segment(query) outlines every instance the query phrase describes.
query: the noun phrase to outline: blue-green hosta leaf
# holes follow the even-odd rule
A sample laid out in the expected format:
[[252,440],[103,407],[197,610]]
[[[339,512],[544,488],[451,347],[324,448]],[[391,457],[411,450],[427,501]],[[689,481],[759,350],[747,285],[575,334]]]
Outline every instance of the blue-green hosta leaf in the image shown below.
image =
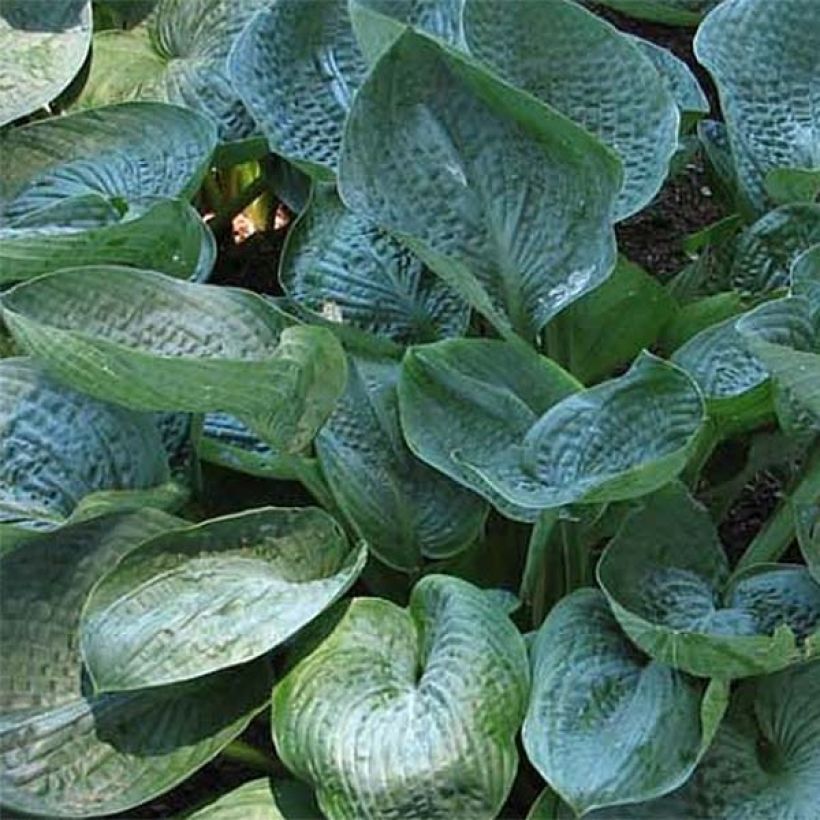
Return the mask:
[[633,43],[652,61],[662,80],[673,97],[682,115],[704,115],[710,112],[710,103],[698,80],[688,65],[671,51],[650,41],[637,37],[631,37]]
[[422,558],[445,559],[468,547],[480,534],[487,512],[487,505],[478,497],[416,458],[406,446],[400,427],[397,388],[400,366],[396,360],[356,357],[350,360],[347,388],[333,414],[317,436],[315,444],[321,466],[338,505],[375,554],[387,564],[404,571],[418,571]]
[[[722,1],[720,0],[594,0],[598,4],[610,7],[621,12],[637,18],[666,24],[696,26],[704,15]],[[583,0],[586,2],[593,2],[593,0]]]
[[216,243],[210,230],[192,206],[181,200],[161,200],[148,202],[129,209],[122,221],[96,226],[71,227],[71,214],[65,210],[76,206],[82,211],[82,198],[68,200],[61,212],[61,223],[41,226],[0,229],[0,284],[28,279],[63,268],[99,264],[123,265],[160,271],[176,277],[203,280],[209,276],[216,257]]
[[53,380],[32,360],[21,358],[0,359],[0,535],[4,542],[12,537],[10,529],[49,529],[66,520],[82,502],[89,504],[93,493],[112,506],[119,503],[139,505],[151,496],[143,491],[162,486],[170,480],[168,458],[154,417],[102,402],[75,391]]
[[676,102],[651,60],[634,43],[609,24],[569,0],[522,0],[500,3],[495,0],[466,0],[463,15],[465,37],[470,53],[494,69],[511,84],[529,92],[584,127],[619,154],[624,167],[624,182],[616,204],[616,217],[621,220],[644,208],[657,193],[668,172],[669,161],[677,147],[679,116]]
[[816,581],[820,584],[820,499],[815,503],[795,504],[793,510],[795,518],[796,530],[800,548],[809,570]]
[[598,566],[598,578],[623,629],[637,645],[655,659],[698,676],[728,678],[762,674],[781,669],[820,649],[820,587],[803,567],[784,565],[756,565],[730,585],[728,563],[709,514],[679,488],[672,487],[649,498],[643,508],[631,516],[608,546]]
[[767,0],[724,0],[703,22],[695,39],[695,52],[699,60],[711,73],[718,87],[740,185],[748,199],[759,212],[765,211],[768,204],[765,183],[768,172],[779,168],[820,169],[820,109],[817,105],[817,92],[820,82],[820,8],[815,0],[779,0],[774,4]]
[[167,532],[140,545],[119,562],[93,589],[82,612],[81,651],[96,691],[133,690],[194,679],[259,657],[284,642],[341,596],[361,572],[367,554],[363,545],[352,549],[339,525],[325,512],[316,508],[267,508],[242,513]]
[[408,25],[453,45],[465,48],[462,15],[465,0],[348,0],[350,17],[361,50],[371,65],[400,35]]
[[18,342],[65,382],[99,398],[143,410],[169,410],[198,413],[219,410],[235,414],[268,443],[293,452],[304,448],[329,414],[345,383],[345,359],[340,345],[327,329],[311,327],[286,327],[286,318],[264,299],[247,291],[183,282],[154,272],[109,266],[63,270],[16,286],[2,297],[3,317]]
[[560,601],[540,628],[531,649],[533,686],[522,738],[532,764],[580,815],[596,807],[644,801],[669,792],[686,782],[715,733],[728,698],[728,687],[718,684],[708,689],[705,683],[656,662],[639,652],[622,632],[601,592],[585,588]]
[[305,308],[372,333],[386,336],[400,343],[432,341],[443,336],[460,335],[466,328],[469,307],[444,282],[425,268],[421,261],[395,239],[375,224],[345,208],[331,186],[316,185],[307,210],[290,230],[280,263],[279,278],[286,293]]
[[732,264],[731,277],[733,285],[740,290],[755,294],[764,293],[788,286],[792,265],[803,252],[820,242],[820,204],[796,203],[771,211],[749,228],[739,239]]
[[84,689],[78,630],[82,605],[97,579],[142,541],[179,525],[179,520],[147,508],[136,514],[116,514],[62,528],[54,533],[39,535],[20,549],[0,558],[0,713],[0,785],[4,807],[47,817],[100,815],[127,810],[168,790],[207,762],[242,731],[268,700],[270,680],[265,664],[258,662],[204,678],[193,683],[120,695],[91,696]]
[[535,520],[537,512],[512,505],[478,473],[466,467],[465,461],[479,461],[494,453],[499,456],[520,444],[537,419],[558,402],[581,388],[580,384],[554,363],[521,344],[485,339],[455,339],[409,349],[404,359],[398,389],[402,429],[409,447],[418,457],[457,482],[481,494],[508,517],[523,520]]
[[297,163],[302,169],[319,178],[332,179],[337,165],[344,121],[354,95],[366,72],[366,63],[358,48],[347,11],[347,0],[312,0],[308,14],[302,0],[280,0],[255,16],[237,40],[229,58],[229,72],[234,85],[274,151]]
[[476,475],[509,503],[533,511],[579,503],[604,503],[637,497],[658,489],[680,473],[692,453],[705,420],[704,400],[693,381],[680,368],[643,353],[626,374],[565,398],[539,417],[517,444],[499,451],[493,442],[485,442],[477,455],[455,454],[465,470]]
[[93,41],[93,58],[89,76],[76,105],[85,108],[132,99],[157,100],[188,107],[209,117],[219,126],[220,139],[230,141],[249,137],[256,131],[254,122],[242,103],[227,74],[227,57],[235,41],[254,13],[266,6],[266,0],[159,0],[146,24],[129,31],[107,31],[96,34]]
[[552,316],[607,278],[616,261],[611,222],[622,175],[617,157],[580,127],[532,97],[505,84],[469,58],[408,29],[379,60],[356,95],[347,121],[340,165],[341,198],[354,211],[395,233],[429,266],[508,335],[511,327],[528,339],[534,336]]
[[91,41],[92,18],[90,0],[64,0],[58,3],[33,0],[4,0],[0,13],[0,110],[0,127],[49,104],[67,87],[84,63]]
[[[812,308],[809,297],[800,295],[766,303],[745,315],[737,324],[737,328],[752,352],[764,365],[777,385],[815,417],[820,419],[820,337],[812,317]],[[787,317],[802,318],[803,332],[798,334],[788,333]]]
[[[95,195],[102,201],[107,200],[109,221],[116,221],[130,200],[152,197],[189,197],[197,190],[216,143],[216,129],[209,120],[189,110],[161,103],[131,102],[36,122],[0,135],[0,148],[4,161],[4,172],[0,187],[0,219],[7,220],[9,226],[31,220],[32,216],[63,204],[69,198]],[[52,220],[62,224],[62,218]]]
[[517,768],[515,738],[526,707],[529,678],[524,640],[500,608],[482,591],[455,577],[430,575],[415,586],[407,610],[381,599],[355,599],[331,635],[300,663],[274,688],[272,718],[274,739],[280,759],[299,777],[315,787],[318,804],[327,818],[376,817],[428,820],[462,817],[495,817],[507,797]]
[[791,292],[795,295],[805,296],[808,300],[813,322],[817,325],[820,308],[820,243],[800,255],[794,262],[791,272]]
[[190,815],[190,820],[320,820],[321,816],[312,793],[306,785],[296,780],[271,780],[263,778],[247,782]]

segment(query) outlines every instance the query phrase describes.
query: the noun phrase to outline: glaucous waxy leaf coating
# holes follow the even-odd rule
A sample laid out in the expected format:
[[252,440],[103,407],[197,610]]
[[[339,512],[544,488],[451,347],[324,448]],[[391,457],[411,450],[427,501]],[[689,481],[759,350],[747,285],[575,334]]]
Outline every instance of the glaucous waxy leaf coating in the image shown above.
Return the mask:
[[641,509],[631,516],[605,550],[598,567],[598,579],[623,630],[640,648],[656,660],[701,677],[733,678],[764,674],[803,660],[820,649],[820,587],[802,566],[758,564],[730,581],[728,563],[714,526],[706,510],[689,497],[681,487],[673,485],[648,499]]
[[418,459],[407,447],[400,428],[397,388],[401,365],[396,360],[358,356],[349,358],[347,388],[329,419],[317,436],[315,444],[320,464],[337,504],[374,553],[392,567],[405,571],[420,570],[422,558],[437,559],[448,558],[466,548],[480,535],[489,508],[483,500]]
[[149,494],[139,492],[158,487],[170,480],[168,460],[154,417],[100,401],[66,387],[53,379],[38,364],[27,358],[0,358],[0,540],[12,539],[8,528],[49,529],[66,520],[92,494],[104,493],[108,503],[139,506],[149,500]]
[[460,817],[495,818],[510,790],[517,766],[515,738],[526,708],[529,674],[524,640],[502,610],[485,592],[455,577],[429,575],[414,587],[407,610],[381,599],[355,598],[331,634],[276,685],[273,696],[272,729],[278,754],[288,768],[315,788],[317,800],[324,816],[430,820]]
[[466,0],[463,15],[464,33],[469,52],[517,88],[525,90],[584,127],[619,155],[624,169],[624,180],[616,206],[616,217],[621,220],[644,208],[656,195],[668,173],[669,162],[677,147],[679,116],[676,102],[653,63],[635,43],[612,26],[569,0],[519,0],[505,3],[494,0]]
[[340,345],[328,330],[303,326],[287,327],[287,319],[261,296],[242,290],[181,282],[158,273],[110,266],[67,269],[19,285],[2,296],[3,316],[18,342],[65,382],[92,395],[136,409],[184,411],[198,413],[220,410],[237,415],[268,443],[294,452],[306,446],[329,414],[345,383],[345,359]]
[[241,513],[164,533],[134,549],[97,583],[84,606],[81,627],[81,644],[83,657],[96,691],[124,691],[170,684],[201,677],[257,658],[285,641],[342,595],[360,573],[367,555],[363,546],[351,548],[341,528],[327,513],[315,508],[265,508]]
[[0,9],[0,108],[0,127],[49,104],[66,88],[83,65],[91,42],[92,20],[90,0],[62,0],[58,2],[44,2],[36,0],[4,0]]
[[318,178],[332,180],[336,172],[344,122],[353,97],[366,73],[367,66],[356,42],[348,14],[347,0],[311,0],[308,14],[302,0],[279,0],[258,13],[246,27],[236,42],[229,58],[229,71],[233,84],[273,150],[293,161],[303,170]]
[[247,782],[190,815],[190,820],[320,820],[321,815],[310,790],[305,784],[295,780],[276,780],[263,778]]
[[714,735],[728,699],[728,687],[719,683],[710,686],[651,659],[636,649],[618,625],[602,592],[583,588],[560,601],[539,629],[531,648],[533,682],[531,698],[523,730],[523,743],[532,764],[580,815],[596,807],[642,801],[670,792],[686,781]]
[[695,52],[699,61],[710,71],[718,87],[741,189],[754,208],[762,213],[769,205],[765,184],[767,174],[775,168],[820,169],[820,107],[817,102],[820,78],[820,5],[814,0],[724,0],[705,19],[695,38]]
[[92,69],[75,106],[85,108],[132,99],[156,100],[187,107],[205,115],[216,123],[222,140],[237,140],[249,137],[255,132],[255,124],[228,78],[226,61],[234,42],[254,13],[267,6],[265,0],[159,0],[145,25],[126,31],[104,31],[94,35]]
[[98,202],[96,217],[101,222],[104,213],[110,221],[118,221],[129,201],[148,197],[183,198],[193,195],[200,183],[216,143],[216,129],[208,119],[187,109],[161,103],[131,102],[44,120],[0,134],[0,149],[4,162],[3,178],[0,182],[0,224],[5,227],[28,223],[37,215],[39,224],[62,224],[63,212],[51,210],[76,197],[89,197]]
[[87,692],[79,646],[80,614],[85,598],[99,578],[141,542],[180,525],[180,520],[154,510],[144,509],[138,513],[109,515],[40,535],[0,559],[0,785],[5,808],[48,817],[81,817],[126,811],[170,789],[207,762],[242,731],[268,700],[270,679],[265,663],[255,663],[200,679],[194,683],[125,694],[93,696]]
[[312,311],[372,333],[386,336],[400,343],[432,341],[444,336],[459,335],[465,330],[469,314],[468,305],[404,246],[378,226],[345,208],[332,187],[316,184],[307,210],[290,230],[280,263],[279,278],[286,293],[297,302]]
[[583,129],[529,95],[506,84],[473,60],[430,38],[408,30],[380,58],[355,97],[346,124],[340,167],[340,194],[350,209],[395,233],[415,253],[507,336],[514,330],[529,341],[554,314],[606,279],[616,262],[612,228],[615,202],[622,181],[619,159]]

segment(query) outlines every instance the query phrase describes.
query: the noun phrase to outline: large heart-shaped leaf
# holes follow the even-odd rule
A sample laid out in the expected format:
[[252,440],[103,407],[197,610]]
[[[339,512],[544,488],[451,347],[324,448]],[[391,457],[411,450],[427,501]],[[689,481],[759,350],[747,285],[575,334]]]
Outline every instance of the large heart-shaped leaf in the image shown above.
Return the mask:
[[30,221],[36,213],[40,224],[65,222],[62,212],[51,211],[55,218],[47,221],[42,212],[64,204],[68,198],[89,196],[98,200],[97,218],[107,213],[108,221],[117,221],[130,200],[148,197],[187,197],[196,192],[216,143],[216,129],[210,121],[192,111],[160,103],[139,102],[121,104],[45,120],[0,134],[0,151],[4,159],[4,171],[0,187],[0,219],[9,221],[9,226]]
[[567,397],[532,422],[522,439],[501,448],[497,439],[485,439],[472,453],[458,452],[453,455],[467,473],[473,474],[511,505],[534,511],[576,503],[609,502],[641,496],[663,486],[681,471],[690,457],[705,419],[704,401],[694,382],[680,369],[648,354],[643,354],[623,376]]
[[154,417],[102,402],[68,388],[49,377],[40,366],[25,358],[0,358],[0,534],[5,542],[11,535],[3,531],[9,528],[40,529],[54,527],[68,518],[82,502],[91,503],[93,493],[110,505],[138,506],[151,498],[150,493],[140,492],[161,486],[170,480],[167,455]]
[[529,340],[553,315],[607,278],[616,261],[611,222],[622,173],[616,156],[580,127],[524,92],[512,88],[467,57],[427,37],[407,30],[377,63],[355,97],[348,119],[340,164],[340,192],[350,209],[396,233],[424,262],[508,335],[511,327]]
[[[634,17],[671,25],[697,25],[704,14],[717,5],[722,0],[594,0],[598,4],[607,6]],[[593,2],[593,0],[583,0],[586,2]]]
[[523,742],[532,763],[579,815],[598,807],[643,801],[670,792],[685,782],[714,736],[728,698],[728,686],[719,684],[710,686],[651,659],[637,651],[620,629],[600,591],[583,589],[560,601],[539,630],[532,645],[533,689],[523,731]]
[[328,330],[312,327],[286,327],[287,319],[264,299],[247,291],[181,282],[153,272],[116,267],[91,267],[59,271],[17,286],[2,296],[3,317],[21,345],[44,362],[62,380],[91,395],[142,410],[171,410],[200,413],[219,409],[237,415],[265,440],[287,451],[305,447],[329,414],[345,383],[345,360],[340,345]]
[[228,78],[226,60],[234,42],[254,13],[266,5],[265,0],[160,0],[145,25],[126,31],[105,31],[94,35],[92,69],[75,106],[85,108],[132,99],[158,100],[188,107],[209,117],[219,126],[220,139],[231,141],[249,137],[255,132],[255,125]]
[[750,203],[760,212],[765,211],[769,202],[765,188],[766,175],[772,170],[782,168],[816,169],[820,167],[820,112],[812,100],[820,81],[820,7],[815,0],[779,0],[774,5],[768,0],[724,0],[708,16],[699,29],[695,41],[695,54],[711,73],[718,87],[740,185]]
[[415,586],[407,611],[381,599],[355,599],[330,636],[299,664],[274,688],[272,720],[274,738],[280,758],[295,774],[315,786],[318,803],[326,817],[379,817],[414,818],[495,817],[510,790],[517,766],[515,739],[526,705],[529,677],[523,639],[498,605],[482,591],[459,579],[431,574]]
[[351,359],[346,391],[330,418],[316,438],[316,449],[321,465],[337,504],[378,557],[393,567],[407,572],[420,569],[422,558],[441,559],[449,557],[468,547],[479,535],[487,513],[487,506],[480,498],[417,459],[407,448],[400,429],[397,390],[399,363],[394,360],[358,357]]
[[100,580],[88,598],[81,619],[81,649],[96,691],[131,690],[186,681],[251,660],[278,646],[324,610],[351,585],[363,567],[366,554],[363,546],[351,550],[343,531],[329,515],[316,508],[270,508],[236,514],[163,534],[136,547]]
[[49,817],[78,817],[125,811],[164,792],[206,763],[243,730],[268,699],[270,677],[264,663],[254,663],[183,685],[120,695],[91,696],[86,693],[79,647],[79,621],[84,599],[99,577],[142,541],[178,525],[178,520],[147,508],[138,514],[116,514],[61,528],[56,533],[37,536],[22,548],[0,558],[0,659],[0,782],[3,804],[11,809]]
[[431,341],[443,336],[459,335],[464,331],[468,317],[468,306],[443,281],[427,270],[419,259],[378,226],[346,209],[331,186],[316,185],[309,207],[289,232],[280,263],[279,278],[286,293],[297,302],[312,311],[375,334],[387,336],[400,343]]
[[0,14],[0,127],[50,103],[66,88],[83,65],[91,42],[91,4],[89,0],[63,0],[59,3],[28,0],[4,0]]
[[673,486],[647,500],[643,508],[631,516],[608,546],[598,566],[598,577],[619,622],[631,639],[653,658],[695,675],[725,678],[741,677],[779,670],[820,649],[820,587],[803,567],[784,565],[756,565],[729,583],[729,566],[710,516],[679,487]]
[[559,367],[522,344],[485,339],[459,339],[411,348],[404,358],[398,391],[402,428],[409,447],[418,457],[456,481],[485,497],[508,517],[533,521],[538,513],[512,505],[480,474],[467,468],[466,462],[477,462],[517,447],[540,416],[559,401],[580,389],[581,385]]
[[315,803],[312,793],[305,784],[294,780],[271,780],[264,778],[247,782],[190,815],[190,820],[320,820],[321,814]]
[[770,292],[788,286],[792,265],[802,253],[820,241],[820,204],[806,203],[797,203],[781,207],[768,213],[750,227],[739,239],[732,263],[731,274],[732,283],[737,289],[754,294]]
[[[216,257],[216,243],[212,233],[192,206],[181,200],[162,200],[139,203],[129,209],[122,221],[90,227],[83,223],[83,199],[70,199],[60,211],[60,223],[34,227],[0,229],[0,284],[28,279],[67,267],[103,264],[124,265],[160,271],[176,277],[203,280],[209,276]],[[76,208],[81,226],[76,228],[70,211]]]
[[463,19],[465,37],[470,53],[496,70],[507,82],[529,92],[584,127],[619,154],[624,168],[624,182],[616,204],[616,218],[623,219],[642,209],[657,194],[668,172],[669,162],[677,147],[679,116],[676,102],[651,60],[634,43],[609,24],[569,0],[520,0],[512,3],[493,0],[466,0]]
[[332,179],[336,171],[344,121],[352,99],[366,72],[366,63],[358,48],[347,11],[347,0],[312,0],[308,15],[301,0],[280,0],[256,15],[237,40],[229,58],[229,70],[232,81],[274,151],[292,160],[304,170],[319,178]]

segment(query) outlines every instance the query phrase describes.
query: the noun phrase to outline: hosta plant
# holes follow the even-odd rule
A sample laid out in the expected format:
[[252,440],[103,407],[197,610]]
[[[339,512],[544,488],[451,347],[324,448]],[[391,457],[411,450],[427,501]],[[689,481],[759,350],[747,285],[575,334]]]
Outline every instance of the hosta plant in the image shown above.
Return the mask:
[[[816,820],[820,812],[820,8],[816,0],[241,0],[7,0],[0,10],[0,790],[4,815],[235,818],[746,818]],[[687,185],[709,201],[709,216],[678,236],[673,274],[634,256],[636,233],[652,249],[666,198]]]

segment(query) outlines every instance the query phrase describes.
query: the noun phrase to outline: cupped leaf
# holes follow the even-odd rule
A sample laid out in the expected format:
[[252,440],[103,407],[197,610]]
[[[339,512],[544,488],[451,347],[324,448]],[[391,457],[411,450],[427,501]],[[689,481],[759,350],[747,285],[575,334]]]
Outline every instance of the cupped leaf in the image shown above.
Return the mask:
[[739,238],[731,269],[732,284],[739,290],[756,294],[769,292],[788,286],[792,265],[803,252],[820,242],[820,204],[798,203],[779,208],[768,213],[753,225]]
[[817,169],[820,165],[820,112],[810,101],[820,79],[820,6],[813,0],[779,0],[775,5],[766,0],[724,0],[708,16],[699,29],[695,41],[695,52],[699,61],[710,71],[718,87],[740,185],[748,199],[759,212],[765,211],[769,202],[765,189],[766,175],[775,168]]
[[145,25],[128,31],[105,31],[94,35],[91,71],[76,105],[82,108],[135,99],[157,100],[187,107],[204,114],[217,124],[221,140],[231,141],[249,137],[255,132],[255,123],[243,105],[227,74],[226,60],[233,44],[254,13],[266,5],[265,0],[160,0]]
[[306,446],[330,412],[345,383],[345,360],[340,345],[329,331],[312,327],[286,327],[286,318],[264,299],[247,291],[181,282],[153,272],[110,266],[63,270],[16,286],[2,297],[3,316],[16,339],[60,378],[83,392],[139,410],[172,410],[198,413],[220,410],[235,414],[270,444],[294,452]]
[[427,37],[407,30],[379,60],[355,97],[346,125],[340,168],[340,193],[350,209],[396,233],[424,262],[507,335],[512,328],[529,340],[553,315],[608,277],[616,260],[611,224],[621,176],[618,158],[584,130],[530,96],[507,85],[467,57]]
[[465,330],[469,313],[467,305],[440,279],[425,268],[421,261],[395,239],[376,225],[346,209],[331,186],[316,185],[309,207],[289,232],[280,263],[279,278],[286,293],[302,306],[326,317],[402,343],[432,341],[443,336],[459,335]]
[[[90,227],[72,227],[72,216],[65,208],[61,212],[61,223],[25,228],[0,229],[0,284],[28,279],[63,268],[89,265],[110,264],[152,269],[177,277],[203,280],[209,276],[216,257],[216,242],[210,230],[193,207],[183,200],[161,200],[145,203],[144,207],[130,208],[122,221]],[[66,207],[83,209],[82,198],[66,202]]]
[[381,599],[355,599],[330,636],[299,664],[274,689],[272,719],[274,739],[280,758],[298,776],[315,787],[319,805],[326,817],[380,817],[413,818],[494,817],[509,793],[518,763],[514,740],[525,711],[529,678],[524,640],[503,612],[485,593],[460,579],[432,574],[422,579],[414,588],[407,611]]
[[803,567],[784,565],[756,565],[729,584],[729,566],[709,514],[678,487],[673,486],[648,499],[643,508],[631,516],[605,550],[598,567],[598,578],[623,629],[641,649],[658,661],[701,677],[736,678],[776,671],[804,658],[820,647],[815,633],[820,625],[820,589]]
[[271,780],[263,778],[247,782],[190,815],[190,820],[320,820],[321,816],[312,793],[305,784],[294,780]]
[[708,11],[716,6],[722,0],[594,0],[598,3],[637,18],[672,25],[684,25],[695,26]]
[[531,649],[533,687],[522,736],[529,760],[580,816],[593,808],[647,800],[672,791],[687,780],[715,733],[728,698],[728,686],[717,684],[707,688],[706,684],[650,659],[637,650],[621,630],[602,593],[584,588],[561,600],[538,631]]
[[27,0],[4,0],[0,14],[0,127],[47,105],[65,89],[83,65],[90,46],[92,25],[90,0],[64,0],[58,3]]
[[669,162],[677,147],[679,116],[675,100],[650,59],[634,43],[609,24],[569,0],[519,0],[513,3],[493,0],[466,0],[463,18],[465,37],[470,53],[493,68],[512,85],[529,92],[584,127],[619,154],[624,170],[624,181],[616,205],[616,217],[621,220],[642,209],[657,194],[668,172]]
[[271,508],[249,511],[162,534],[133,550],[97,583],[84,606],[81,627],[81,650],[96,692],[132,690],[181,682],[244,663],[260,656],[284,642],[341,596],[361,571],[367,553],[363,546],[351,549],[341,528],[329,515],[316,508]]
[[299,167],[318,178],[332,179],[336,171],[344,121],[354,95],[364,77],[367,67],[358,47],[349,19],[346,0],[312,0],[308,15],[301,0],[282,0],[257,13],[237,40],[229,57],[228,67],[232,82],[265,136],[272,150],[295,162]]
[[51,817],[80,817],[125,811],[168,790],[212,758],[247,726],[269,697],[270,676],[264,664],[257,663],[203,678],[196,683],[122,695],[89,696],[85,691],[78,629],[83,602],[98,578],[139,543],[178,525],[179,520],[148,508],[137,514],[116,514],[61,528],[56,533],[37,536],[22,548],[0,558],[0,659],[0,758],[0,781],[3,803],[9,809]]
[[170,480],[168,458],[155,420],[150,414],[140,413],[102,402],[68,388],[49,377],[40,366],[26,358],[0,358],[0,534],[10,526],[26,529],[51,528],[66,520],[84,500],[88,504],[92,494],[104,492],[109,505],[149,500],[141,491],[159,487]]
[[575,503],[611,502],[640,496],[660,488],[679,474],[692,454],[705,420],[704,400],[693,381],[680,368],[643,353],[625,375],[570,396],[559,402],[534,423],[520,443],[501,452],[490,446],[475,459],[460,453],[456,456],[467,470],[478,475],[509,503],[529,509],[547,509]]
[[538,418],[559,401],[580,389],[581,385],[559,367],[522,344],[485,339],[458,339],[410,348],[404,358],[398,391],[402,429],[409,447],[419,458],[459,483],[480,494],[510,518],[534,521],[538,513],[509,503],[481,474],[467,468],[466,463],[484,461],[493,456],[502,458],[505,452],[518,447]]
[[337,504],[375,554],[392,567],[405,571],[418,571],[423,558],[440,559],[449,557],[468,547],[480,534],[487,512],[487,505],[478,497],[416,458],[405,445],[400,426],[397,387],[400,369],[396,360],[357,356],[350,359],[348,381],[345,393],[328,421],[317,436],[315,444],[320,464]]

